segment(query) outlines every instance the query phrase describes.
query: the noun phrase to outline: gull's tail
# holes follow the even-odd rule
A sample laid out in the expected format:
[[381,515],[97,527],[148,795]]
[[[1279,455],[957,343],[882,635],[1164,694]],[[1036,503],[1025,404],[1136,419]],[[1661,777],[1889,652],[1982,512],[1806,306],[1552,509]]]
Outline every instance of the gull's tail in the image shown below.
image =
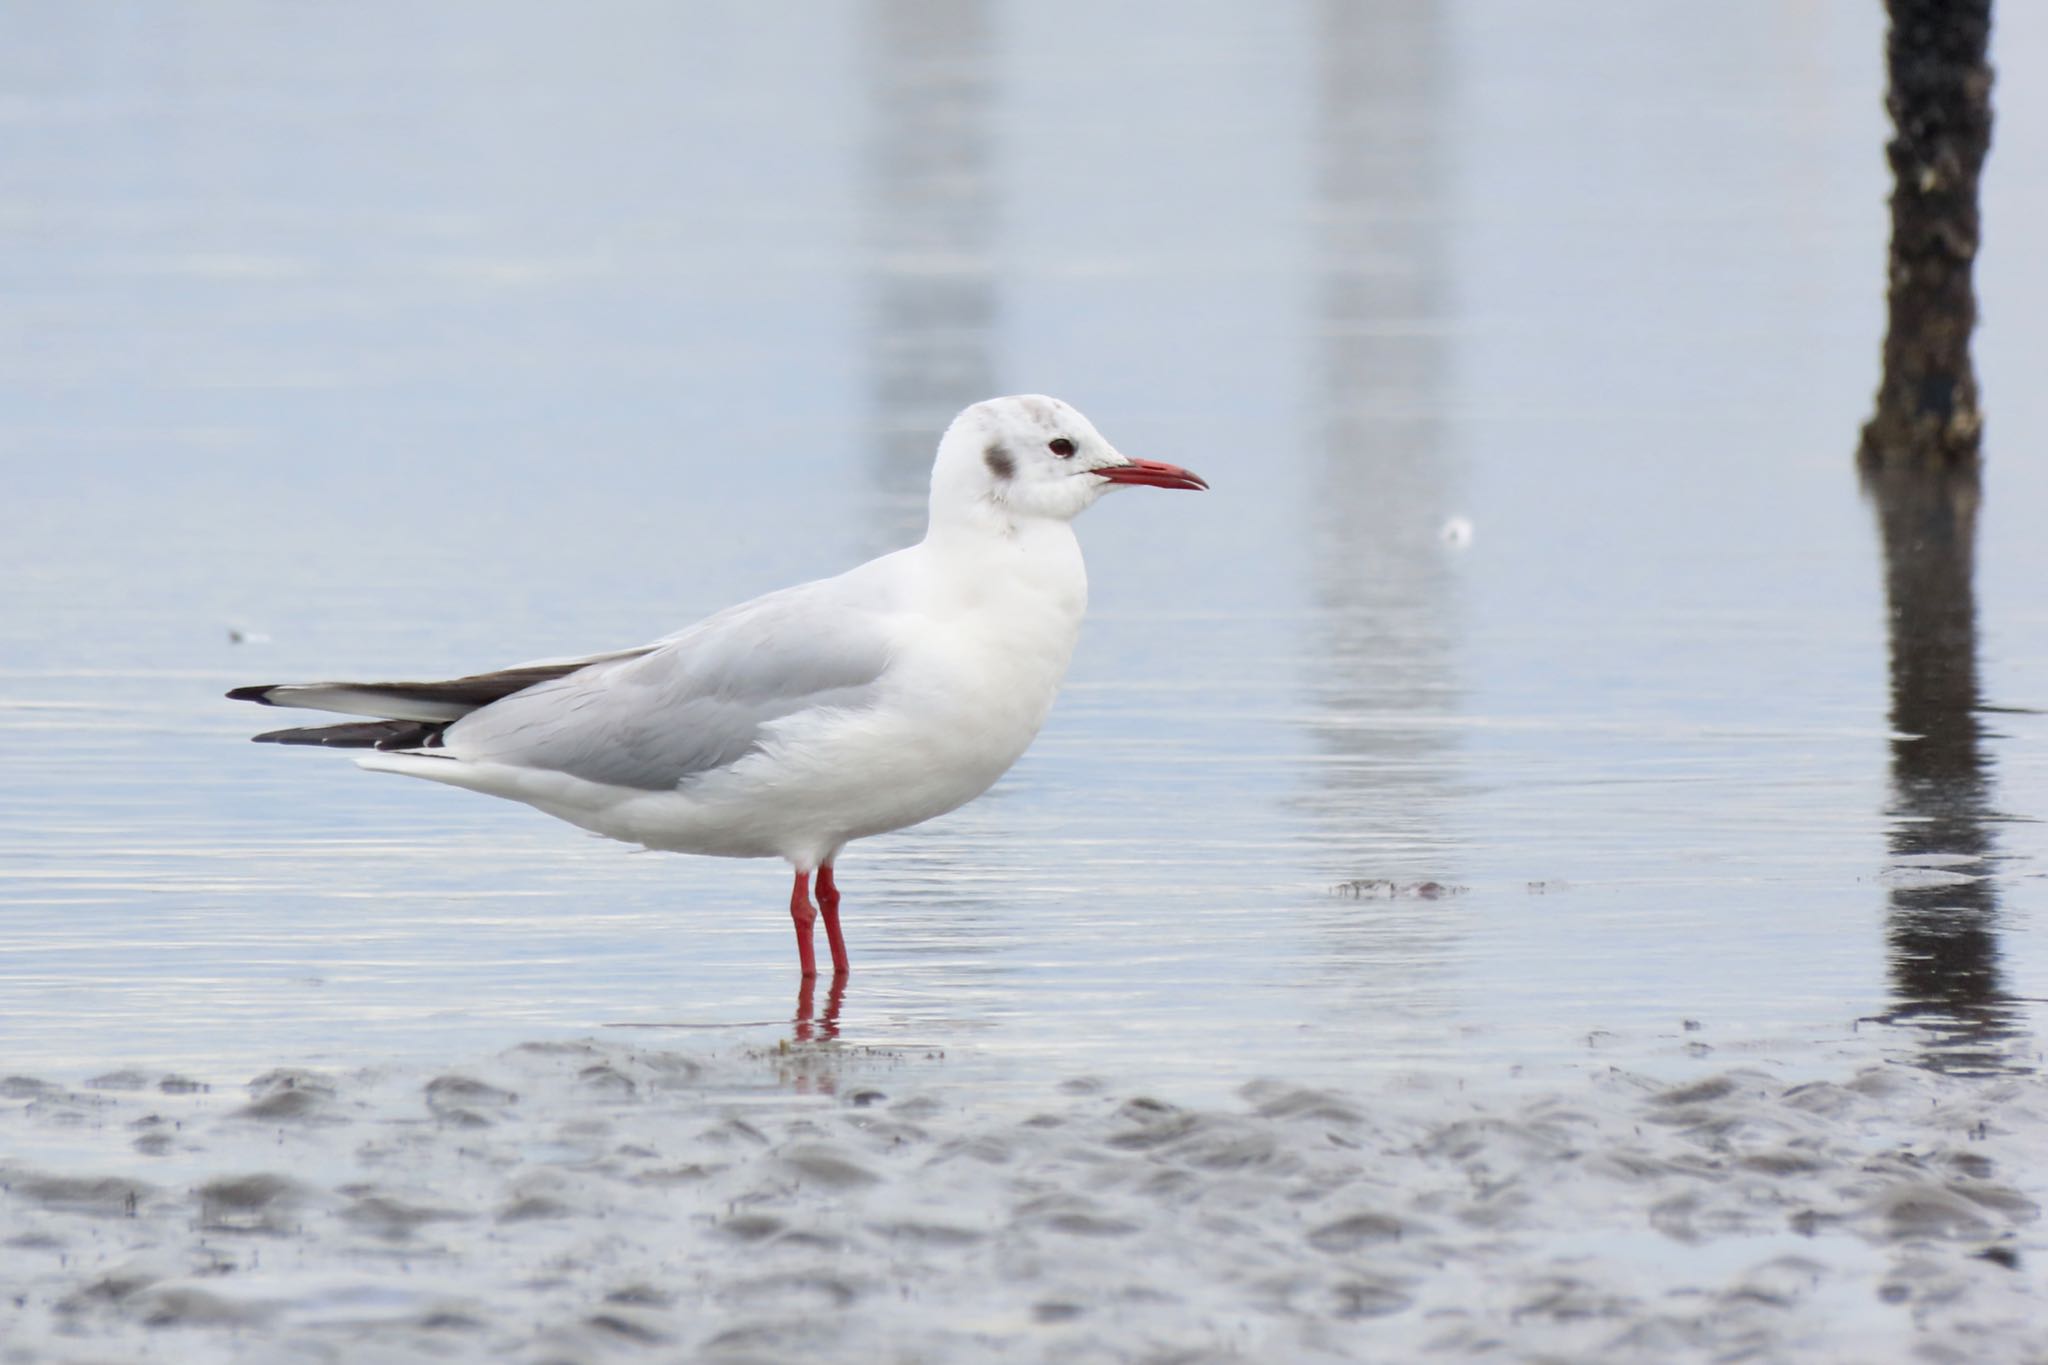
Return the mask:
[[473,711],[538,684],[571,674],[593,664],[645,654],[644,648],[564,660],[543,661],[492,672],[439,681],[409,682],[276,684],[239,687],[227,692],[228,699],[370,717],[367,721],[282,729],[253,736],[255,742],[346,748],[409,750],[439,747],[446,726]]

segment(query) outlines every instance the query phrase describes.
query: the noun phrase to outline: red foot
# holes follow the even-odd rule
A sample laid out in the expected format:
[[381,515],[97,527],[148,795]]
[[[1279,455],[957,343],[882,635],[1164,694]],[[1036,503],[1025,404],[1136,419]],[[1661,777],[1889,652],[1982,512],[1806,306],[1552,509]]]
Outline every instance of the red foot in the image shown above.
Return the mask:
[[849,971],[849,960],[838,916],[840,896],[835,884],[832,866],[827,864],[819,868],[817,875],[817,899],[823,917],[836,978],[844,977]]

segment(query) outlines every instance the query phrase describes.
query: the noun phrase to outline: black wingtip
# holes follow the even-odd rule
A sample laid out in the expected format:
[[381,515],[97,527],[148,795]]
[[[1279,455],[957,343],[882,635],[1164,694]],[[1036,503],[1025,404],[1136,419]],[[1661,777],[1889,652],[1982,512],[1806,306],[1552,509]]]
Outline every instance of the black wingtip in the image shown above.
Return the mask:
[[[358,725],[348,724],[335,727],[299,727],[261,733],[251,737],[252,742],[292,745],[306,745],[326,747],[334,747],[339,741],[328,732],[332,730],[353,731],[359,729]],[[350,744],[346,747],[365,747]]]
[[441,732],[447,728],[447,722],[420,722],[400,720],[372,720],[308,727],[297,727],[267,732],[252,737],[253,742],[355,749],[406,750],[441,747]]
[[279,685],[240,686],[225,693],[226,699],[255,702],[266,705],[273,705],[268,694]]

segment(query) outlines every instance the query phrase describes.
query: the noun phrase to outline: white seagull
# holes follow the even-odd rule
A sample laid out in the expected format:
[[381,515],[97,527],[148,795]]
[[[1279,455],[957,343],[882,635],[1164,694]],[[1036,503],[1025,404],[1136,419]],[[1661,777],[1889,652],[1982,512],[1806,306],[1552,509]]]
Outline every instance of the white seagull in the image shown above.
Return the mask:
[[590,831],[648,848],[727,857],[783,857],[795,870],[790,905],[804,980],[816,977],[811,926],[822,909],[836,979],[849,972],[833,868],[848,841],[913,825],[953,810],[987,790],[1029,746],[1045,718],[1076,644],[1088,587],[1072,519],[1120,484],[1203,490],[1202,478],[1171,464],[1125,457],[1068,403],[1028,394],[992,399],[966,408],[944,432],[933,469],[925,539],[845,572],[738,604],[647,646],[432,682],[278,684],[236,688],[229,698],[375,719],[262,733],[256,741],[375,750],[357,761],[364,768],[432,780],[522,802]]

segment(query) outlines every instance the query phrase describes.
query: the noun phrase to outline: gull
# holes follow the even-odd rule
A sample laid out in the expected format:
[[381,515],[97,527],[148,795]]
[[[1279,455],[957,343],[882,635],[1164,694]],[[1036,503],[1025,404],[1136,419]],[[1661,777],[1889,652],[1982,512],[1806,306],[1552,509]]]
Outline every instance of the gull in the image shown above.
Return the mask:
[[228,698],[370,718],[257,734],[255,741],[367,750],[358,766],[438,782],[524,803],[591,832],[652,849],[728,857],[782,857],[794,869],[790,908],[804,981],[816,977],[812,927],[822,911],[836,981],[849,972],[834,863],[850,841],[919,824],[955,809],[988,790],[1026,750],[1044,722],[1076,645],[1088,594],[1083,558],[1070,522],[1107,491],[1127,485],[1204,490],[1204,480],[1176,465],[1124,456],[1071,405],[1039,394],[990,399],[964,409],[942,435],[931,478],[928,528],[922,541],[839,574],[737,604],[649,645],[430,682],[317,682],[236,687]]

